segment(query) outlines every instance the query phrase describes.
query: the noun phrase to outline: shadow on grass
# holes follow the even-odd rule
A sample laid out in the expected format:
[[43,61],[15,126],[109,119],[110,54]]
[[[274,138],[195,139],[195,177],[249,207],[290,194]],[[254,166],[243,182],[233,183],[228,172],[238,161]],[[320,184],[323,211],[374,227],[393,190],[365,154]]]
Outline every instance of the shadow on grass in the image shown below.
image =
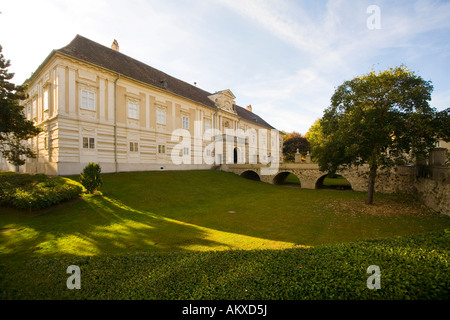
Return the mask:
[[[380,196],[382,214],[372,214],[360,205],[362,194],[351,192],[340,193],[323,190],[293,190],[274,185],[253,182],[224,173],[212,172],[144,172],[146,173],[109,174],[104,176],[105,183],[104,192],[97,195],[85,195],[80,201],[57,207],[37,215],[5,209],[0,212],[0,255],[21,256],[62,254],[79,255],[117,254],[133,252],[178,251],[201,251],[235,249],[272,249],[291,248],[296,245],[312,246],[403,235],[442,229],[450,225],[450,219],[431,214],[417,215],[410,214],[411,204],[405,209],[403,205],[393,206],[398,200],[398,196]],[[405,210],[405,214],[399,214],[400,209]]]
[[179,221],[158,216],[154,214],[132,208],[101,194],[93,196],[86,196],[84,200],[67,207],[63,210],[48,211],[40,215],[18,215],[9,218],[3,232],[0,232],[0,248],[3,254],[54,254],[89,255],[119,253],[125,253],[131,250],[136,251],[156,251],[160,250],[181,251],[200,247],[205,248],[230,249],[228,245],[208,239],[208,232],[201,228]]

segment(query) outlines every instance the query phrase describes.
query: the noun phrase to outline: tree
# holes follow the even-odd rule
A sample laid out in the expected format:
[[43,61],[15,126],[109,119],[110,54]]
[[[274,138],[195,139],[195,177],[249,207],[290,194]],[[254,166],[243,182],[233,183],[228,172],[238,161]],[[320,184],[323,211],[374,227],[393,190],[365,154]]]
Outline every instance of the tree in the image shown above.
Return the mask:
[[292,133],[288,133],[284,136],[283,147],[283,154],[286,161],[295,161],[295,155],[298,149],[300,153],[305,154],[310,150],[310,148],[308,140],[300,134],[294,131]]
[[[314,146],[314,151],[311,155],[311,160],[314,162],[318,162],[318,158],[324,157],[330,154],[329,152],[322,154],[318,153],[324,150],[328,150],[325,148],[319,148],[320,144],[323,144],[325,140],[323,136],[321,125],[321,120],[323,119],[319,119],[314,122],[314,123],[310,128],[308,132],[304,135],[308,141],[310,145],[310,150],[311,152]],[[324,162],[329,163],[329,160]]]
[[17,86],[9,81],[14,77],[14,73],[9,73],[10,61],[5,59],[2,53],[2,48],[0,44],[0,151],[7,161],[17,166],[23,165],[25,162],[24,157],[33,157],[35,156],[31,149],[25,143],[25,141],[37,135],[41,130],[34,126],[33,121],[27,120],[24,114],[23,109],[19,102],[26,99],[25,87],[21,86]]
[[435,126],[439,131],[439,137],[448,142],[450,141],[450,108],[441,111],[437,113],[437,115],[435,119]]
[[352,166],[369,165],[367,203],[372,205],[375,182],[378,169],[390,168],[398,164],[405,164],[411,160],[407,156],[425,156],[434,146],[438,138],[442,136],[444,131],[440,126],[446,121],[444,115],[431,108],[429,104],[433,88],[430,81],[426,81],[402,65],[378,73],[374,71],[345,82],[336,89],[331,99],[331,105],[324,111],[324,115],[310,130],[309,140],[311,144],[311,151],[321,170],[332,172]]

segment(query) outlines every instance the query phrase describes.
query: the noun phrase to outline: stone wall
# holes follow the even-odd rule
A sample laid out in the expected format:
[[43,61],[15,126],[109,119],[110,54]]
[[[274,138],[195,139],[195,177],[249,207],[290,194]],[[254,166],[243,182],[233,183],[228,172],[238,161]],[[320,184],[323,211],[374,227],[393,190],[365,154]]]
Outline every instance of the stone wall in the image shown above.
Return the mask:
[[415,181],[411,193],[418,199],[430,208],[443,214],[450,215],[450,184],[436,180],[423,178],[420,178]]
[[[389,170],[378,170],[375,186],[375,191],[382,193],[402,193],[411,194],[429,207],[444,214],[450,215],[450,168],[433,166],[429,168],[426,178],[418,177],[418,167],[412,166],[400,166]],[[259,175],[261,181],[268,183],[274,183],[277,174],[284,172],[290,172],[294,174],[299,178],[302,188],[309,189],[315,189],[317,181],[326,173],[320,171],[316,164],[290,164],[284,163],[279,166],[274,175],[264,175],[261,171],[261,165],[222,165],[221,170],[233,172],[239,175],[246,171],[252,171]],[[353,190],[357,191],[366,192],[368,184],[368,170],[367,166],[359,167],[337,172],[349,181]]]

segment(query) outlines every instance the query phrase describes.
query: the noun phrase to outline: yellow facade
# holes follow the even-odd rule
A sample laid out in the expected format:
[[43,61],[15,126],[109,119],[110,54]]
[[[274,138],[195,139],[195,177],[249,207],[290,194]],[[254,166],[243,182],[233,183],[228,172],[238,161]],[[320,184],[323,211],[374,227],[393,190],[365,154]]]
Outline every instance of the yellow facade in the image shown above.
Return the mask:
[[[208,169],[222,162],[236,161],[236,153],[233,159],[226,147],[213,149],[211,154],[206,149],[215,139],[205,135],[205,130],[209,128],[224,137],[227,129],[231,133],[239,130],[258,133],[256,138],[260,147],[264,142],[265,153],[270,157],[273,153],[278,156],[280,148],[278,131],[242,118],[233,109],[234,97],[230,90],[220,91],[208,97],[217,105],[215,109],[193,100],[96,65],[67,55],[54,50],[27,82],[29,97],[24,106],[24,111],[29,119],[34,119],[35,123],[42,128],[43,132],[29,143],[36,154],[36,158],[27,160],[26,164],[19,169],[24,172],[57,175],[77,174],[91,161],[100,164],[103,172],[151,170],[177,170]],[[175,133],[177,129],[183,129],[190,134],[191,138],[187,154],[182,150],[180,154],[184,156],[183,164],[175,164],[172,152],[176,146],[180,146],[181,137]],[[250,159],[248,141],[254,137],[246,136],[247,146],[244,142],[240,145],[236,138],[232,147],[239,152],[239,162]],[[3,159],[0,164],[2,169],[13,169]],[[212,164],[204,160],[208,155],[217,160]]]

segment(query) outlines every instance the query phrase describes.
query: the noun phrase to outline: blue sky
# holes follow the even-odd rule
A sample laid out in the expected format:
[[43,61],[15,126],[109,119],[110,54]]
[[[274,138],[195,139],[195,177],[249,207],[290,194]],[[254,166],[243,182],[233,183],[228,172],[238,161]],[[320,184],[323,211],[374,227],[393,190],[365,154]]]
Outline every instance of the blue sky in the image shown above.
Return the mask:
[[[20,84],[33,72],[52,50],[65,46],[78,34],[109,47],[114,39],[118,40],[121,52],[180,79],[212,92],[229,89],[235,94],[237,104],[244,107],[251,104],[254,112],[280,130],[306,133],[315,120],[321,117],[336,87],[345,81],[374,69],[381,70],[404,64],[426,80],[431,80],[434,86],[431,105],[440,111],[450,106],[450,1],[412,0],[383,1],[371,0],[182,0],[79,0],[75,1],[53,0],[26,1],[16,0],[0,0],[0,43],[3,47],[3,53],[12,63],[10,71],[17,73],[13,82]],[[369,29],[367,23],[374,13],[366,11],[371,4],[380,7],[380,29]]]

